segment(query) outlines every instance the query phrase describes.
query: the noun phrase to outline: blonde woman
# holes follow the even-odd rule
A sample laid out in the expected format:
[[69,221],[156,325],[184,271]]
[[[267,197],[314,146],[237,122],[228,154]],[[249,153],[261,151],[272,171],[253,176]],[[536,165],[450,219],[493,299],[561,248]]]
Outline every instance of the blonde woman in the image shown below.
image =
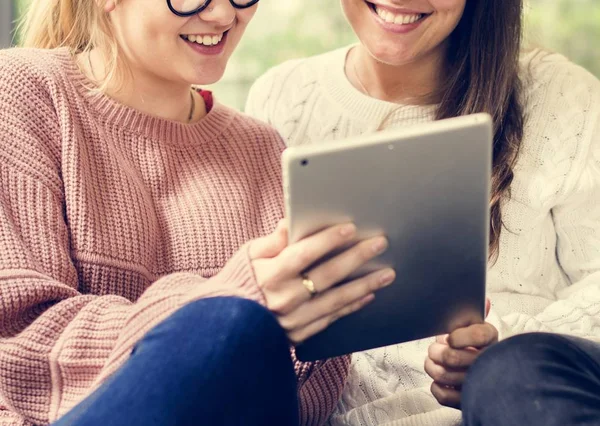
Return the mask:
[[[354,354],[347,387],[332,418],[332,425],[453,425],[461,422],[461,412],[438,405],[465,408],[463,390],[467,372],[482,352],[491,347],[471,379],[469,409],[487,411],[483,418],[466,414],[465,424],[575,424],[584,404],[599,406],[597,401],[583,398],[560,413],[540,407],[561,405],[557,399],[546,399],[553,384],[545,373],[528,377],[544,377],[546,385],[518,393],[535,380],[523,381],[525,367],[518,368],[514,361],[531,346],[531,352],[539,355],[539,340],[549,339],[547,346],[577,344],[580,353],[600,364],[600,349],[589,342],[600,340],[600,81],[559,54],[521,50],[522,0],[341,0],[341,6],[360,43],[310,58],[290,61],[271,70],[252,87],[246,111],[276,127],[289,145],[311,144],[477,112],[489,112],[495,124],[492,182],[488,290],[492,305],[486,324],[476,324],[445,336]],[[513,420],[536,405],[525,407],[527,401],[535,401],[546,415],[532,411],[537,422]],[[542,331],[564,334],[580,338],[533,334],[522,337],[522,333]],[[513,351],[502,349],[516,344],[518,356],[506,356]],[[496,345],[497,341],[518,334],[520,338]],[[574,373],[565,382],[578,381]],[[488,369],[496,375],[481,374]],[[535,366],[544,365],[544,356]]]
[[214,101],[210,92],[192,89],[192,85],[216,82],[257,7],[257,0],[32,0],[27,18],[25,44],[31,47],[0,51],[0,411],[0,424],[173,425],[201,424],[323,424],[341,393],[348,366],[348,357],[307,364],[293,362],[288,348],[372,300],[374,291],[394,280],[393,270],[382,270],[338,288],[333,286],[387,247],[385,237],[365,241],[312,269],[314,262],[352,239],[356,228],[351,224],[333,227],[288,247],[285,223],[275,228],[283,213],[279,159],[283,145],[275,131]]

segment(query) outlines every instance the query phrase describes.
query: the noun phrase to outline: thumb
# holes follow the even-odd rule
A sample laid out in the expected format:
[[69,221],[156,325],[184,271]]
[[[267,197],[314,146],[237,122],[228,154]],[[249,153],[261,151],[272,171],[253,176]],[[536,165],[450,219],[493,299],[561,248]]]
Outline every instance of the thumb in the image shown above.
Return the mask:
[[287,245],[288,240],[287,237],[287,220],[282,218],[278,223],[274,231],[270,234],[256,239],[251,242],[249,250],[250,257],[252,260],[262,258],[271,258],[277,256]]

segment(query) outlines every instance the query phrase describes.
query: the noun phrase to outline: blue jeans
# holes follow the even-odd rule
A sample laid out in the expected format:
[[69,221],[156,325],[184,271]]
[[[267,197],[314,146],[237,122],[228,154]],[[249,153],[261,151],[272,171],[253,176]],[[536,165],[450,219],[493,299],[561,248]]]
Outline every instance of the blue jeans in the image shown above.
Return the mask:
[[286,335],[270,312],[254,302],[237,298],[218,297],[199,300],[183,307],[150,331],[135,347],[128,361],[109,379],[91,395],[53,425],[58,426],[74,425],[107,426],[261,425],[298,425],[298,409],[296,381]]
[[464,426],[489,425],[508,426],[561,426],[600,425],[600,345],[584,339],[545,333],[533,333],[516,336],[501,342],[484,352],[469,370],[463,389],[462,404]]

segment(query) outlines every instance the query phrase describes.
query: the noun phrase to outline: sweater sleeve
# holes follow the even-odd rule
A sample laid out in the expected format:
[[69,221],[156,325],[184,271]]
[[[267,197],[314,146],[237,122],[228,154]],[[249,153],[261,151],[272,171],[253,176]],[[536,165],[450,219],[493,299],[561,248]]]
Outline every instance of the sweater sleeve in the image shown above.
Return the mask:
[[551,211],[557,238],[556,254],[561,267],[571,284],[556,294],[556,299],[537,315],[528,315],[515,312],[502,316],[492,309],[488,320],[497,327],[502,338],[520,333],[541,331],[574,335],[600,342],[600,82],[586,72],[577,69],[568,79],[564,78],[564,98],[569,106],[569,112],[583,118],[584,126],[575,128],[565,116],[561,141],[566,144],[579,139],[579,147],[573,155],[573,165],[565,180],[564,191]]
[[[238,296],[265,304],[264,296],[255,280],[246,245],[239,250],[218,274],[209,279],[190,273],[169,274],[156,281],[135,301],[116,295],[95,295],[82,293],[75,263],[71,256],[70,237],[61,178],[61,153],[58,111],[50,94],[59,89],[52,84],[52,77],[5,52],[0,54],[0,206],[0,424],[21,425],[50,423],[67,412],[121,366],[126,360],[135,344],[153,327],[185,304],[203,297]],[[341,359],[321,364],[295,364],[299,380],[299,395],[304,424],[322,424],[335,406],[346,378],[347,360]]]
[[[186,303],[202,298],[223,295],[247,298],[264,304],[263,295],[255,280],[246,245],[233,256],[220,273],[209,279],[190,273],[179,273],[166,276],[154,282],[135,302],[116,295],[94,295],[81,293],[77,272],[70,254],[69,231],[65,216],[60,171],[60,149],[57,111],[53,108],[47,85],[34,71],[29,72],[23,63],[0,54],[0,406],[0,412],[8,410],[23,420],[36,424],[47,424],[65,413],[124,362],[139,339],[154,326]],[[0,421],[5,421],[5,413],[0,416]]]
[[117,295],[98,296],[80,293],[74,267],[68,256],[68,230],[63,218],[61,203],[48,189],[28,176],[1,165],[0,173],[0,397],[11,411],[36,424],[46,424],[64,414],[96,385],[111,374],[126,360],[137,341],[153,327],[183,305],[196,299],[221,295],[238,296],[262,302],[262,294],[255,281],[245,246],[232,258],[220,273],[210,279],[189,273],[172,274],[155,281],[135,303]]

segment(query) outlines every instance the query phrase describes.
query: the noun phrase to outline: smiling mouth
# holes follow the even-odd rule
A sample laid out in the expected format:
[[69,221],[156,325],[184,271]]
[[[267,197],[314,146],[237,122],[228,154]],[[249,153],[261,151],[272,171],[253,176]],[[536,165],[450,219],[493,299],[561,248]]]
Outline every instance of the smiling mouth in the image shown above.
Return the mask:
[[390,10],[382,8],[373,3],[366,1],[367,4],[372,11],[376,14],[385,22],[389,24],[402,25],[408,25],[416,23],[428,17],[431,14],[421,13],[411,13],[391,12]]
[[229,31],[225,31],[224,33],[216,35],[209,35],[181,34],[180,38],[187,42],[199,44],[199,45],[211,47],[220,44],[224,37]]

